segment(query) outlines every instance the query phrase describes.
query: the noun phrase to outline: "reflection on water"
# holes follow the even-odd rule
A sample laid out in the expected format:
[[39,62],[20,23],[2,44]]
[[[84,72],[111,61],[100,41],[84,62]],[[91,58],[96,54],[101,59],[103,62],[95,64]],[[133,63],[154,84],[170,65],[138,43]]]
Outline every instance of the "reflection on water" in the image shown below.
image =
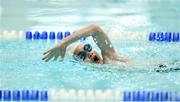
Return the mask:
[[148,32],[154,30],[161,31],[159,30],[168,31],[180,31],[176,26],[180,26],[180,20],[179,22],[180,14],[179,15],[180,7],[180,3],[177,4],[178,0],[167,1],[159,0],[136,0],[136,2],[133,0],[103,0],[99,1],[93,0],[89,1],[85,0],[67,0],[69,1],[63,0],[2,0],[1,6],[2,8],[1,28],[11,30],[15,29],[20,30],[27,30],[31,29],[42,30],[74,30],[80,27],[82,27],[91,23],[96,23],[106,28],[109,28],[110,32],[117,31],[115,32],[122,31],[144,31]]

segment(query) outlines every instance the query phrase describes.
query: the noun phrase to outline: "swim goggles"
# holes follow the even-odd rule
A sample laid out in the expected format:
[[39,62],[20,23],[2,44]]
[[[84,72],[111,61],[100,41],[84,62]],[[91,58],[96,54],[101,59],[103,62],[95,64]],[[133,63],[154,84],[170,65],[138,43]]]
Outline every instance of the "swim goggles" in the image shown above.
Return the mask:
[[82,59],[84,61],[87,55],[87,53],[92,51],[92,48],[90,44],[85,44],[83,49],[84,50],[80,52],[76,55],[73,57],[77,60]]
[[[92,48],[90,44],[85,44],[84,47],[84,51],[79,52],[76,56],[75,54],[75,59],[77,60],[82,59],[84,61],[89,51],[90,53],[92,50]],[[100,58],[99,60],[98,56],[95,55],[93,58],[93,62],[99,63]]]

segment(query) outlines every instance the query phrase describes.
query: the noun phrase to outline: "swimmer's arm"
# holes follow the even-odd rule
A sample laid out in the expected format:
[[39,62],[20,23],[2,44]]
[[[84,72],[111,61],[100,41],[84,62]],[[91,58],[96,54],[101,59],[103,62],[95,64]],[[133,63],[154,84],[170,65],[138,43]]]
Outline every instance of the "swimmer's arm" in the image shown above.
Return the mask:
[[102,56],[104,61],[106,61],[108,59],[115,60],[123,62],[127,62],[128,60],[129,59],[121,58],[119,57],[114,48],[110,40],[103,30],[98,26],[94,24],[91,25],[86,27],[75,32],[70,36],[66,37],[62,42],[65,44],[67,44],[67,46],[78,40],[83,37],[87,37],[92,36],[93,38],[93,39],[97,45],[101,50]]
[[55,59],[53,60],[57,60],[60,55],[62,61],[65,55],[66,49],[69,45],[78,40],[82,38],[83,37],[87,37],[96,32],[95,27],[93,25],[89,25],[91,26],[86,27],[75,32],[69,36],[65,38],[59,43],[54,46],[54,47],[43,53],[44,57],[41,59],[43,60],[47,61],[46,62],[53,58]]
[[93,38],[93,39],[97,45],[101,50],[102,56],[105,63],[107,59],[116,60],[123,62],[126,62],[126,60],[118,57],[118,55],[115,50],[109,38],[108,37],[100,27],[94,24],[91,25],[86,27],[75,32],[71,35],[65,38],[59,43],[56,46],[44,53],[45,57],[44,56],[43,60],[48,61],[54,57],[54,60],[58,60],[57,59],[60,55],[62,59],[64,58],[66,50],[66,46],[67,47],[74,42],[84,37],[87,37],[92,36]]
[[75,32],[71,35],[62,40],[62,44],[64,44],[68,46],[69,45],[83,37],[87,37],[92,36],[93,38],[93,39],[97,45],[101,50],[102,54],[106,55],[107,56],[112,56],[112,54],[117,55],[113,46],[109,38],[108,37],[103,31],[100,27],[94,24],[91,25],[86,27]]

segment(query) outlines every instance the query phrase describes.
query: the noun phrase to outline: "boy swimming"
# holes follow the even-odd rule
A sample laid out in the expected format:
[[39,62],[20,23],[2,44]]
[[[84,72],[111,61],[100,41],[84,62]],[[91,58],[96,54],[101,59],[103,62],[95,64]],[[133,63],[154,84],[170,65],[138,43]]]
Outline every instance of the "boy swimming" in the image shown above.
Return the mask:
[[[62,61],[64,57],[66,52],[66,48],[71,44],[76,41],[84,37],[87,37],[92,36],[92,37],[94,41],[101,51],[101,56],[93,49],[92,48],[90,44],[81,44],[77,45],[77,46],[74,51],[73,56],[76,60],[81,60],[85,62],[101,64],[110,63],[110,61],[116,61],[126,63],[130,62],[128,61],[130,60],[120,57],[119,57],[114,48],[110,40],[104,31],[98,26],[94,24],[93,24],[86,27],[75,32],[71,35],[65,38],[59,43],[54,47],[50,49],[44,53],[42,54],[45,56],[41,59],[43,60],[47,61],[46,62],[54,58],[54,60],[56,60],[60,57],[61,57]],[[102,55],[102,59],[101,57]]]

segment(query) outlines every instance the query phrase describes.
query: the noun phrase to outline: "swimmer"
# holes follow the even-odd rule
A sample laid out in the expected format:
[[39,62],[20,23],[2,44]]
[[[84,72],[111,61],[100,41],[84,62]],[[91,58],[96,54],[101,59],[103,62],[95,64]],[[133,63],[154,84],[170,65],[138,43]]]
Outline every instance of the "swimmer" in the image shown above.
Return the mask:
[[112,44],[110,40],[103,30],[98,26],[94,24],[93,24],[86,27],[75,32],[71,35],[65,38],[59,43],[44,53],[43,52],[44,57],[41,59],[43,60],[47,61],[46,62],[52,59],[57,60],[60,56],[63,61],[66,52],[66,48],[71,44],[76,41],[84,37],[88,37],[92,36],[92,37],[94,41],[101,51],[101,56],[93,49],[92,48],[90,44],[78,44],[74,50],[73,55],[74,59],[79,60],[81,60],[85,62],[100,64],[111,63],[109,62],[116,61],[125,63],[129,63],[130,62],[128,59],[121,57],[120,58],[112,45]]

